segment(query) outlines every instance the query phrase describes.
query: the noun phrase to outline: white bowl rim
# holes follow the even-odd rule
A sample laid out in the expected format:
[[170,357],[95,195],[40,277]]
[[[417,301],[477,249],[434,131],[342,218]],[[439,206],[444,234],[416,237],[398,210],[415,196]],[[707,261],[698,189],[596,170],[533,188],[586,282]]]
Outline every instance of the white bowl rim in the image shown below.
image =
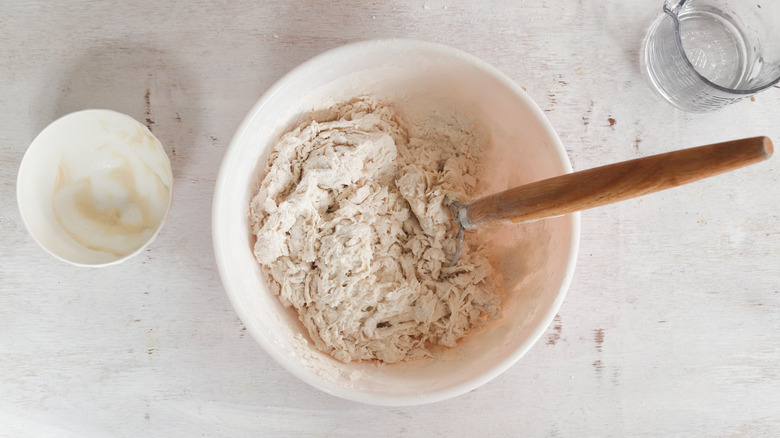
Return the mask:
[[[230,267],[223,254],[227,250],[217,237],[222,226],[224,209],[219,208],[223,192],[227,189],[226,182],[228,170],[227,165],[255,116],[290,78],[318,63],[323,59],[344,52],[352,52],[378,46],[388,46],[396,48],[422,49],[440,53],[464,60],[499,81],[526,105],[539,120],[545,133],[550,139],[565,173],[572,172],[571,164],[559,137],[542,111],[524,90],[501,71],[475,56],[455,48],[437,43],[412,39],[393,38],[366,40],[347,44],[322,52],[299,65],[280,78],[267,90],[250,110],[240,124],[225,152],[219,170],[215,186],[212,209],[212,242],[218,269],[227,295],[241,321],[250,316],[238,294],[226,281]],[[250,334],[266,353],[289,372],[301,380],[324,392],[349,400],[372,405],[395,406],[406,406],[426,404],[446,400],[474,390],[502,374],[513,365],[537,343],[560,309],[572,280],[579,249],[580,233],[580,213],[576,212],[568,215],[571,219],[571,246],[562,283],[549,311],[542,316],[541,322],[532,332],[525,343],[511,354],[483,373],[457,385],[419,395],[378,395],[344,387],[323,379],[272,347],[272,343],[261,333],[257,333],[249,326]]]
[[[26,150],[18,168],[16,183],[16,194],[17,208],[28,233],[38,245],[47,253],[59,260],[79,267],[98,268],[111,266],[119,264],[143,252],[157,238],[167,221],[172,207],[175,178],[173,176],[172,166],[169,158],[163,147],[161,151],[163,156],[165,157],[166,169],[171,176],[170,181],[169,194],[166,211],[154,232],[145,243],[134,251],[114,260],[108,262],[91,264],[78,262],[65,258],[49,249],[38,237],[33,231],[25,218],[25,214],[21,204],[21,181],[23,172],[29,151],[43,133],[51,126],[66,119],[91,112],[104,113],[111,113],[132,119],[135,123],[140,123],[134,118],[128,115],[114,110],[97,108],[89,108],[72,112],[59,117],[50,123],[36,135]],[[150,131],[153,137],[159,141],[155,135]]]

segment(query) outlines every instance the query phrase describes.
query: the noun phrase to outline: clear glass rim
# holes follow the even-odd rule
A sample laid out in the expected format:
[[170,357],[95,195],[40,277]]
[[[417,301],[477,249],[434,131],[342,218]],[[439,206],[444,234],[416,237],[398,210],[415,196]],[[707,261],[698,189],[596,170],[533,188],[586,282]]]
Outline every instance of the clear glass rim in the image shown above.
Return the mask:
[[673,19],[675,30],[675,36],[677,47],[681,54],[685,62],[698,78],[707,85],[719,91],[726,93],[742,95],[751,95],[775,86],[780,80],[780,73],[776,78],[764,85],[756,88],[748,89],[739,89],[723,87],[711,81],[707,78],[701,75],[696,69],[685,52],[680,35],[680,22],[677,15],[679,11],[687,2],[687,0],[681,0],[670,8],[670,1],[666,1],[663,7],[663,11]]

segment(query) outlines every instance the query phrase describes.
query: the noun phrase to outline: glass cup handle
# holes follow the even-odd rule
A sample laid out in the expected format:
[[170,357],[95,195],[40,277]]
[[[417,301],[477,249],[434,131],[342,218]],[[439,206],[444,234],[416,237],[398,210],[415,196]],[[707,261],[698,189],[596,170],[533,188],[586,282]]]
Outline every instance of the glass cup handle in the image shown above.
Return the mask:
[[670,13],[676,15],[682,7],[688,0],[665,0],[663,8],[665,12]]

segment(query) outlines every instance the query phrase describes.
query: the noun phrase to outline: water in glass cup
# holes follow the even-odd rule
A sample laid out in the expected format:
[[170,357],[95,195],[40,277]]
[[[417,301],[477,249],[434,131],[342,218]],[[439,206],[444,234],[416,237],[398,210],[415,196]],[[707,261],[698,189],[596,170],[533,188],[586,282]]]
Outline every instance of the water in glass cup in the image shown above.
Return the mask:
[[642,70],[652,86],[661,96],[680,109],[692,112],[711,111],[755,94],[780,82],[780,0],[766,0],[720,1],[714,0],[666,0],[662,14],[651,27],[645,40],[642,60]]

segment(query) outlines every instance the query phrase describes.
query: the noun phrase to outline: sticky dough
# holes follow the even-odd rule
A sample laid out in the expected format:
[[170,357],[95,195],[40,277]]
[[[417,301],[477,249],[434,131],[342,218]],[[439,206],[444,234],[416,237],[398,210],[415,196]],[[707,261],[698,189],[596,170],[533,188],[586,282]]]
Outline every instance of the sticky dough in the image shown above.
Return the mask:
[[419,123],[401,123],[392,107],[365,96],[321,112],[282,137],[271,154],[258,191],[250,206],[251,232],[257,237],[253,252],[270,285],[284,305],[294,307],[317,348],[342,361],[377,360],[389,363],[426,357],[453,345],[473,328],[499,315],[500,307],[496,276],[483,251],[468,237],[458,266],[447,267],[457,245],[446,205],[452,198],[464,199],[478,190],[478,162],[488,144],[473,124],[465,127],[445,117],[432,115]]

